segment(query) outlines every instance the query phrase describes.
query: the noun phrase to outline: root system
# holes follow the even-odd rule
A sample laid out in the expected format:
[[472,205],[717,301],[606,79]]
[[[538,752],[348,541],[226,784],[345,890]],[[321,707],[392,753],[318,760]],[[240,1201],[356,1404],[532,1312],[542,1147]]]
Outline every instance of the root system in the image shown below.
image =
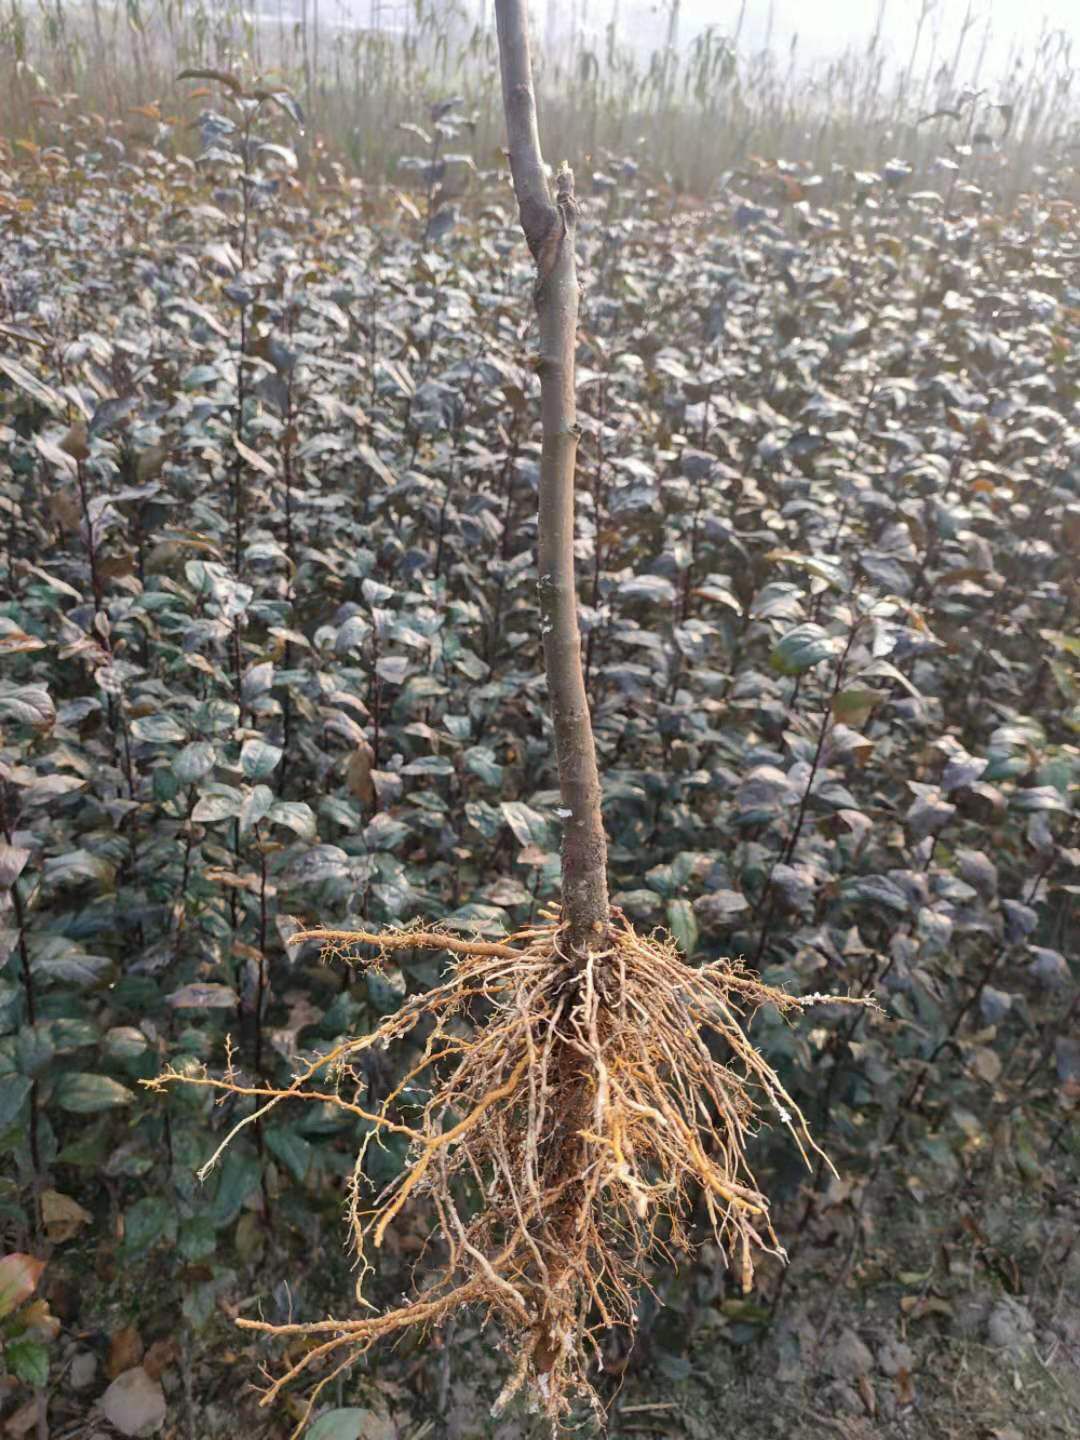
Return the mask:
[[[342,954],[364,944],[385,953],[418,946],[450,950],[455,955],[447,983],[409,999],[371,1033],[349,1040],[304,1068],[287,1089],[240,1084],[235,1076],[162,1076],[253,1097],[261,1104],[240,1123],[245,1126],[285,1100],[329,1101],[367,1124],[349,1189],[348,1218],[359,1267],[358,1296],[387,1230],[411,1201],[429,1206],[441,1244],[413,1300],[385,1313],[287,1326],[241,1319],[244,1328],[308,1341],[308,1348],[267,1388],[261,1403],[271,1405],[286,1385],[309,1376],[317,1379],[307,1413],[324,1387],[380,1339],[411,1325],[438,1326],[462,1306],[475,1307],[494,1324],[513,1366],[496,1411],[521,1390],[557,1424],[578,1397],[599,1404],[589,1376],[602,1366],[601,1337],[613,1326],[635,1331],[637,1296],[649,1282],[649,1258],[672,1260],[694,1249],[689,1212],[700,1196],[716,1240],[746,1289],[762,1251],[783,1255],[769,1220],[769,1205],[746,1161],[746,1141],[761,1117],[785,1126],[806,1160],[819,1151],[794,1100],[746,1035],[747,1021],[764,1004],[787,1014],[837,996],[794,996],[766,985],[736,962],[720,960],[695,968],[662,936],[641,937],[617,914],[604,945],[585,955],[573,954],[557,917],[500,945],[462,940],[437,931],[303,932]],[[404,1043],[409,1051],[405,1075],[381,1104],[364,1104],[367,1085],[358,1061],[366,1050]],[[390,1134],[408,1139],[408,1164],[385,1188],[374,1194],[364,1166],[367,1150]]]

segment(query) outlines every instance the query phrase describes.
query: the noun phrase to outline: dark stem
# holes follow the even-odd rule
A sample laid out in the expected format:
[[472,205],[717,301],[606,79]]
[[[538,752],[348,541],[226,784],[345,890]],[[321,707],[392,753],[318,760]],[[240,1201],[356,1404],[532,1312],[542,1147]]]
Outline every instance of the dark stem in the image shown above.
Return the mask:
[[[753,964],[755,969],[760,967],[771,930],[772,910],[772,876],[777,864],[789,865],[801,834],[810,798],[820,765],[826,739],[831,725],[833,704],[842,686],[846,670],[846,663],[861,623],[857,621],[850,632],[845,648],[839,660],[820,726],[810,772],[800,803],[794,827],[779,858],[771,867],[758,904],[759,909],[768,903],[757,950]],[[797,687],[801,676],[796,681]]]
[[[26,936],[26,913],[17,875],[11,880],[11,893],[18,934],[17,946],[26,999],[26,1016],[30,1026],[35,1027],[37,1015],[37,1001]],[[37,1078],[32,1078],[29,1098],[28,1143],[34,1175],[35,1192],[40,1189],[42,1176],[38,1124],[39,1085]],[[0,805],[3,805],[2,829],[6,845],[13,849],[12,826],[9,822],[6,805],[0,793]],[[37,1210],[35,1206],[35,1225],[37,1222]]]

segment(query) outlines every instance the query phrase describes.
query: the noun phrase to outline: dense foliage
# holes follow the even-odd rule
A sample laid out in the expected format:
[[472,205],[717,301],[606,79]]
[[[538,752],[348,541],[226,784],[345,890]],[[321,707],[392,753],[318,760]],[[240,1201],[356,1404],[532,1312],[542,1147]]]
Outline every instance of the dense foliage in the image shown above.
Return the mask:
[[[253,1082],[286,1083],[299,1058],[366,1028],[439,973],[424,951],[385,971],[352,972],[285,943],[302,923],[376,926],[432,916],[492,937],[531,920],[556,898],[560,825],[539,648],[534,552],[538,452],[528,266],[504,174],[468,161],[452,104],[417,128],[416,194],[372,192],[317,154],[299,178],[289,96],[248,99],[216,81],[194,162],[152,116],[8,152],[0,174],[0,695],[5,956],[0,989],[0,1204],[10,1249],[52,1257],[42,1285],[65,1326],[181,1339],[187,1423],[210,1435],[223,1364],[253,1378],[261,1353],[228,1330],[237,1309],[311,1318],[350,1304],[338,1220],[358,1131],[338,1109],[278,1114],[237,1141],[205,1186],[193,1174],[238,1111],[211,1110],[197,1091],[150,1097],[138,1085],[165,1065],[230,1064]],[[1076,1266],[1077,932],[1080,660],[1077,210],[1050,182],[1007,214],[954,170],[935,188],[901,164],[855,173],[758,162],[706,204],[684,204],[621,157],[602,159],[581,224],[579,555],[588,680],[601,760],[615,902],[642,927],[665,925],[689,956],[743,955],[775,985],[876,995],[885,1012],[831,1011],[804,1032],[759,1018],[754,1033],[839,1162],[846,1185],[797,1194],[793,1162],[759,1136],[757,1165],[790,1200],[786,1236],[793,1251],[831,1235],[833,1283],[894,1290],[911,1326],[949,1326],[947,1243],[964,1241],[987,1285],[1048,1308]],[[687,1276],[665,1296],[686,1325],[661,1346],[661,1374],[680,1381],[688,1333],[744,1341],[784,1316],[779,1267],[761,1281],[772,1311]],[[399,1415],[446,1412],[449,1362],[421,1355],[349,1381],[364,1395],[378,1381]],[[40,1308],[5,1338],[11,1408],[57,1380],[55,1319]],[[878,1204],[937,1209],[944,1236],[921,1233],[919,1255],[879,1265],[872,1236]],[[424,1244],[424,1215],[385,1251],[379,1282],[392,1297]],[[389,1142],[367,1152],[374,1180],[392,1178],[405,1156]],[[385,1096],[395,1074],[370,1054],[371,1093]],[[483,1406],[454,1433],[483,1433]]]

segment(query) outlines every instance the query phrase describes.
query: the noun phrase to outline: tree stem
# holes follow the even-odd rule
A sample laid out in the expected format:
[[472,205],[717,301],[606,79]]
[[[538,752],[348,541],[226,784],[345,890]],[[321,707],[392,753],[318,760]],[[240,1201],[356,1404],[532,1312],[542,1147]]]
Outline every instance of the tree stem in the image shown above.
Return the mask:
[[607,854],[594,740],[583,673],[574,565],[574,474],[579,433],[575,404],[575,356],[578,298],[574,241],[577,211],[571,170],[564,166],[556,178],[556,195],[552,201],[541,154],[529,50],[526,0],[496,0],[495,8],[510,164],[522,228],[538,269],[534,298],[538,313],[542,432],[538,556],[541,627],[563,810],[562,885],[564,911],[574,949],[583,949],[604,938],[609,916],[606,864]]

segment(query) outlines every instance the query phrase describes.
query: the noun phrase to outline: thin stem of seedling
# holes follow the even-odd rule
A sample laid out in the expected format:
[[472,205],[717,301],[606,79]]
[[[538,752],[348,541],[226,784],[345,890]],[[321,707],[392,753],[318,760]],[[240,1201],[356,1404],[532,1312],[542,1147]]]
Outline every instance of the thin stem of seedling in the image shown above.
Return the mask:
[[[11,900],[15,915],[19,964],[25,999],[27,1024],[33,1029],[37,1022],[37,996],[27,937],[27,917],[23,898],[20,888],[20,873],[13,873],[10,882]],[[44,1177],[40,1147],[38,1110],[40,1094],[39,1082],[36,1076],[32,1079],[27,1100],[29,1109],[27,1138],[33,1176],[35,1200],[41,1189]],[[17,858],[17,848],[13,844],[13,832],[14,820],[9,817],[3,786],[0,786],[0,824],[8,854],[7,864],[12,865],[12,869],[21,872],[21,863],[12,864]],[[40,1223],[39,1206],[34,1204],[34,1227],[36,1232]],[[27,856],[24,850],[21,857],[24,863]]]
[[862,623],[862,616],[851,627],[843,652],[837,662],[832,685],[823,712],[809,774],[800,801],[794,825],[781,853],[771,866],[756,907],[759,912],[763,906],[767,905],[753,965],[758,968],[764,955],[770,934],[773,911],[772,879],[777,864],[789,865],[800,837],[822,757],[826,740],[833,721],[833,707],[844,681],[847,661]]
[[575,579],[574,471],[579,435],[575,403],[575,357],[578,303],[575,239],[577,212],[572,172],[565,166],[558,172],[554,202],[550,193],[539,142],[525,0],[498,0],[495,7],[510,165],[522,228],[538,269],[534,298],[538,314],[542,437],[539,515],[538,560],[541,627],[563,809],[563,902],[573,945],[580,948],[602,940],[608,922],[607,849],[600,806],[600,786],[582,662]]

